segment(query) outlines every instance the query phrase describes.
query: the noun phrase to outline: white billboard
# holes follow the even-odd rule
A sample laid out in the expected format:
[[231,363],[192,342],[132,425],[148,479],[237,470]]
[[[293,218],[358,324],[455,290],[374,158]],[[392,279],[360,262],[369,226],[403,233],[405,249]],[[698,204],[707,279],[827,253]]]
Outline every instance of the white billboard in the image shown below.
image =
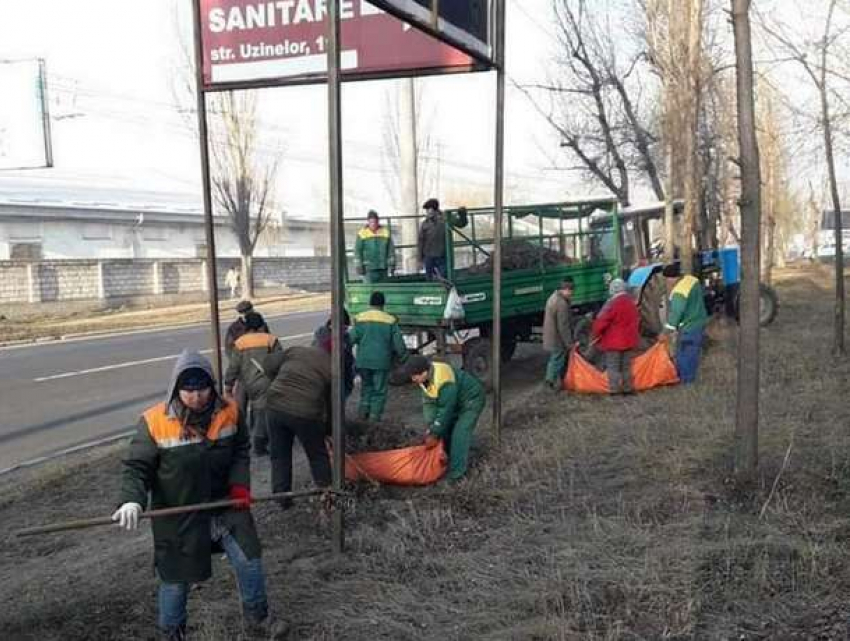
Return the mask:
[[0,169],[22,169],[48,167],[52,166],[52,157],[44,61],[36,59],[30,60],[0,61],[0,145]]

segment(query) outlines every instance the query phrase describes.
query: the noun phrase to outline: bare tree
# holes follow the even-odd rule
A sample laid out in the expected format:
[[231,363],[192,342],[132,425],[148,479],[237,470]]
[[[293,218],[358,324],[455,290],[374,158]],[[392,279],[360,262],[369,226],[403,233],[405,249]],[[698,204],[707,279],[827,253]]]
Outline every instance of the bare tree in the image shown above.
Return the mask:
[[839,0],[828,0],[828,4],[821,37],[810,43],[799,43],[784,26],[765,17],[762,18],[762,26],[785,56],[801,67],[817,92],[821,133],[823,137],[824,151],[832,207],[835,213],[835,270],[834,351],[837,356],[846,353],[844,339],[845,307],[842,213],[835,164],[835,137],[834,133],[835,121],[831,102],[835,100],[843,105],[847,104],[846,96],[836,92],[833,86],[839,74],[834,71],[838,64],[832,59],[841,39],[850,34],[850,25],[845,24],[841,29],[834,29],[834,18],[839,4]]
[[256,93],[251,91],[223,93],[215,98],[218,109],[212,111],[216,115],[211,124],[212,137],[211,146],[213,162],[211,177],[216,203],[227,214],[230,225],[238,241],[241,259],[242,297],[250,299],[254,294],[253,269],[253,255],[258,241],[271,222],[273,210],[272,201],[278,166],[278,155],[264,155],[259,148]]
[[760,219],[761,195],[759,153],[756,130],[755,97],[750,21],[750,0],[731,0],[731,5],[736,55],[738,122],[742,189],[740,199],[741,221],[741,268],[740,317],[735,445],[735,470],[739,480],[745,481],[753,477],[758,465],[759,381],[760,375],[759,352],[759,331]]
[[[246,91],[215,93],[207,97],[208,126],[211,161],[211,180],[215,207],[226,213],[232,231],[240,247],[242,297],[251,299],[254,294],[253,255],[258,242],[266,233],[274,221],[274,190],[282,149],[274,142],[260,142],[257,91]],[[190,49],[191,36],[180,27],[186,23],[180,20],[179,7],[174,7],[173,26],[182,64],[176,67],[172,83],[174,100],[188,127],[195,131],[196,112],[193,106],[195,92],[193,55]]]
[[658,134],[654,114],[644,103],[652,103],[652,82],[646,71],[646,58],[639,48],[623,57],[623,47],[617,48],[617,38],[611,36],[611,26],[603,12],[589,9],[587,0],[554,0],[559,51],[554,78],[547,83],[518,86],[559,135],[562,145],[578,163],[567,168],[580,171],[609,190],[624,205],[630,204],[635,179],[645,182],[660,200],[666,195],[657,163]]

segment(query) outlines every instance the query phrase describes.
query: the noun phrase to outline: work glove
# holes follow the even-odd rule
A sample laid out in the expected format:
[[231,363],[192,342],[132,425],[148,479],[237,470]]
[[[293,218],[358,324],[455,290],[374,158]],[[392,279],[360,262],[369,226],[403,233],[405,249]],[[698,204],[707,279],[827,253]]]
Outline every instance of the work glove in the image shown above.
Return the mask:
[[249,487],[240,484],[230,485],[229,494],[229,498],[233,500],[240,502],[232,508],[234,509],[239,510],[249,510],[252,502],[252,498]]
[[129,531],[137,529],[140,516],[142,512],[142,506],[134,502],[128,502],[121,505],[119,509],[112,514],[111,519],[118,522],[119,526]]
[[427,449],[432,449],[439,446],[441,440],[440,438],[429,433],[426,435],[424,444]]

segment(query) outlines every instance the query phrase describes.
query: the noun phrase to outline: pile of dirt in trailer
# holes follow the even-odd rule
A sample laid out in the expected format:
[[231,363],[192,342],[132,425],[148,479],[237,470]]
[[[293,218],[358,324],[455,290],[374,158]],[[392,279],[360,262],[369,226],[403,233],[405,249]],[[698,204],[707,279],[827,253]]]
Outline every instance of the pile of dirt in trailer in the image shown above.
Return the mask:
[[[570,258],[564,256],[558,252],[525,240],[514,239],[503,243],[502,249],[502,267],[504,271],[508,271],[541,267],[551,267],[573,263]],[[488,257],[487,261],[469,268],[468,273],[473,274],[492,274],[492,257]]]

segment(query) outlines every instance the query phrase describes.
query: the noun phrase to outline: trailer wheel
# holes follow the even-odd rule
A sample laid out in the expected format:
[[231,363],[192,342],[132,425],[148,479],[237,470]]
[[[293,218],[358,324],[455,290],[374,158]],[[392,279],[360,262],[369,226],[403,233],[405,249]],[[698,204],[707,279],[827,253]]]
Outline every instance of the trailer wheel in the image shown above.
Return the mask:
[[481,337],[477,337],[466,341],[463,345],[463,369],[470,373],[480,380],[488,390],[492,389],[491,344],[489,339]]

